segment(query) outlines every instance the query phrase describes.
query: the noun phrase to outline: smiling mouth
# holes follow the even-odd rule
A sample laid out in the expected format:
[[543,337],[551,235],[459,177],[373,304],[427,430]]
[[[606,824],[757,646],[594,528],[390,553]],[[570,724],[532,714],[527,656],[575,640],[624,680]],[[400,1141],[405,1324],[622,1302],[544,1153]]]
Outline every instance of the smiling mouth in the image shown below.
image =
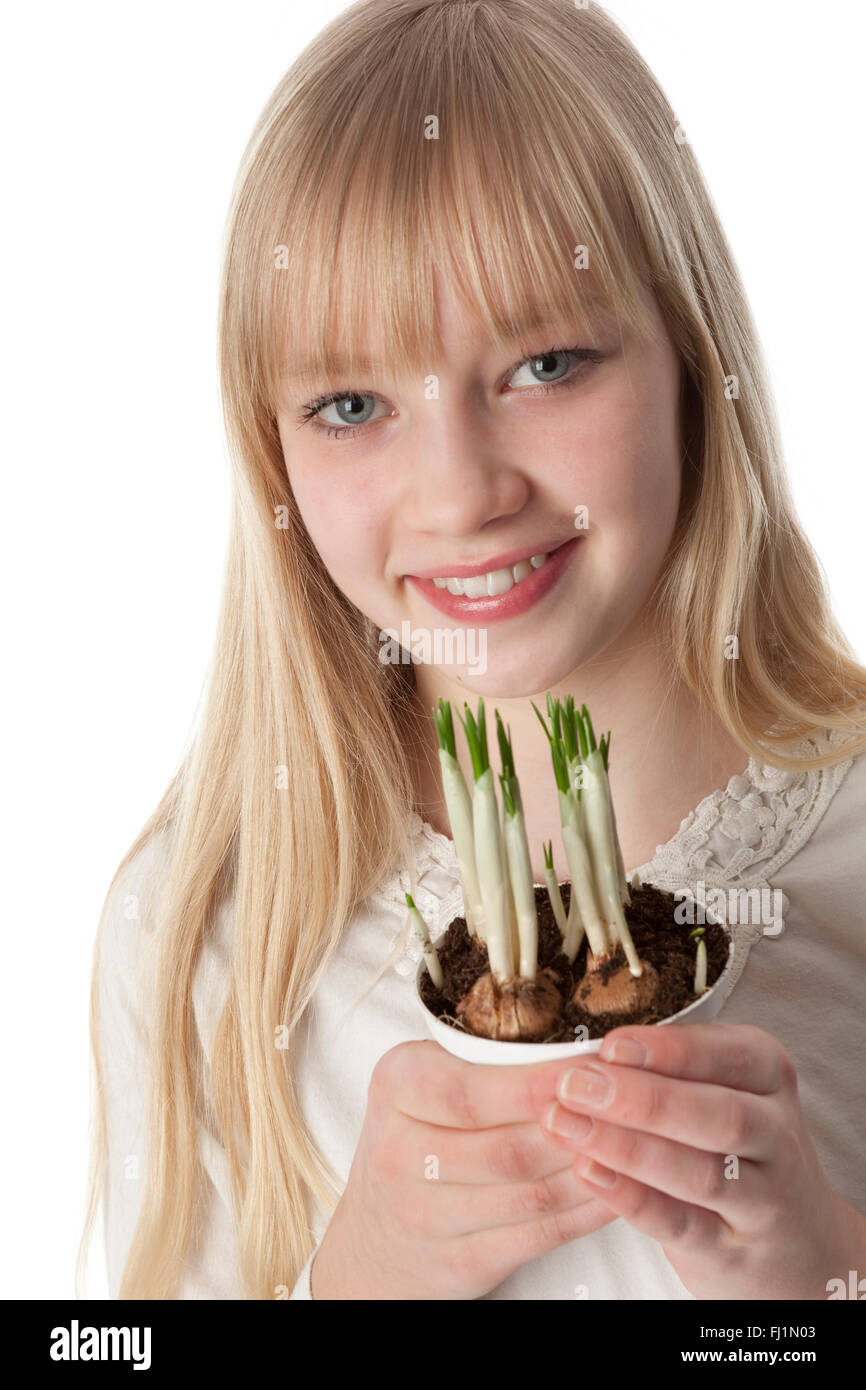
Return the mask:
[[459,576],[407,575],[406,579],[435,607],[442,612],[466,622],[485,623],[518,616],[534,606],[555,585],[565,569],[581,537],[577,536],[550,550],[520,559],[511,565],[484,572]]
[[432,582],[438,589],[447,589],[452,595],[460,595],[469,598],[496,597],[508,592],[511,588],[528,578],[538,569],[543,567],[548,561],[548,553],[541,553],[526,560],[522,560],[512,566],[492,570],[479,575],[462,578],[454,577],[435,577]]
[[545,547],[539,546],[537,552],[516,549],[491,559],[486,568],[478,564],[457,564],[450,570],[444,567],[438,574],[431,568],[405,577],[433,585],[440,590],[446,590],[452,595],[472,599],[493,598],[506,594],[510,589],[531,577],[536,570],[543,568],[564,543],[554,542]]

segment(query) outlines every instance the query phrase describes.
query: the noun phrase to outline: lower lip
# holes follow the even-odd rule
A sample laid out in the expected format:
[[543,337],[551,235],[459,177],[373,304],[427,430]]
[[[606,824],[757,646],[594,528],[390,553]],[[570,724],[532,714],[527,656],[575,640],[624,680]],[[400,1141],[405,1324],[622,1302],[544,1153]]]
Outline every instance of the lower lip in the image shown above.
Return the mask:
[[405,577],[432,605],[445,615],[469,623],[483,624],[518,616],[534,606],[553,586],[567,565],[581,537],[576,537],[551,553],[545,564],[500,596],[468,598],[437,587],[432,580],[409,575]]

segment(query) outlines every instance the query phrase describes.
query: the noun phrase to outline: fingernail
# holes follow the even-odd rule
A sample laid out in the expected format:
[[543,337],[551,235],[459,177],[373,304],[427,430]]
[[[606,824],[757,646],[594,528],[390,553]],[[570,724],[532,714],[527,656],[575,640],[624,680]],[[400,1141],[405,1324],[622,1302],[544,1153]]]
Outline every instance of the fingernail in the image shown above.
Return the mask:
[[618,1062],[630,1066],[641,1067],[645,1066],[648,1056],[647,1047],[643,1044],[631,1039],[614,1039],[611,1044],[610,1049],[606,1054],[605,1060]]
[[596,1106],[604,1105],[610,1098],[613,1087],[607,1075],[589,1064],[568,1071],[561,1080],[559,1094],[562,1099]]
[[588,1180],[600,1186],[608,1188],[613,1186],[617,1179],[617,1173],[589,1159],[583,1165],[579,1170],[579,1176]]
[[582,1142],[588,1135],[593,1126],[593,1122],[590,1117],[570,1113],[554,1101],[545,1118],[545,1126],[557,1135],[573,1142]]

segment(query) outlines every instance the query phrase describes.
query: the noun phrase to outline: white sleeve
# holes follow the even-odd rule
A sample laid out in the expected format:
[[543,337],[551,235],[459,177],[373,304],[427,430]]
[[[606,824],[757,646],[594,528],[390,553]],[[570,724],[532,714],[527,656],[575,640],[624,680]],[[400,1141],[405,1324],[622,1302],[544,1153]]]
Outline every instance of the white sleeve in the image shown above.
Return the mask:
[[[168,866],[166,831],[152,839],[126,868],[111,893],[103,922],[98,967],[99,1039],[106,1126],[106,1150],[103,1195],[104,1230],[110,1298],[116,1299],[138,1218],[146,1173],[146,1117],[148,1098],[148,1013],[156,940],[153,910]],[[205,1174],[202,1217],[188,1250],[184,1273],[175,1297],[182,1299],[246,1299],[240,1276],[230,1188],[228,1156],[219,1138],[199,1119],[198,1142]]]

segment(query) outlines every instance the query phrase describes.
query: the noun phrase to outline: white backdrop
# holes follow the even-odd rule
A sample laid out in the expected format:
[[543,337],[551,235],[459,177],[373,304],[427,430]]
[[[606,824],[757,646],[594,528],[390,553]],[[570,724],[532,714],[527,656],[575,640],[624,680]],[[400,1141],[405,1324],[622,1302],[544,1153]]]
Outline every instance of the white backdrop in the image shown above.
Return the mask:
[[[193,719],[210,653],[227,532],[229,478],[217,399],[215,324],[219,243],[235,170],[256,116],[287,65],[342,4],[171,0],[135,7],[83,0],[7,9],[1,71],[4,205],[2,224],[6,650],[5,709],[3,1056],[6,1135],[0,1155],[5,1206],[1,1298],[70,1297],[84,1202],[89,1108],[87,1015],[91,951],[105,890],[117,864],[174,772]],[[839,617],[862,658],[866,657],[866,611],[862,603],[864,448],[859,434],[866,369],[861,208],[863,17],[855,0],[826,12],[805,0],[658,0],[610,0],[609,4],[657,74],[703,166],[746,282],[772,370],[798,510],[827,570]],[[106,1296],[100,1235],[97,1231],[87,1293]]]

